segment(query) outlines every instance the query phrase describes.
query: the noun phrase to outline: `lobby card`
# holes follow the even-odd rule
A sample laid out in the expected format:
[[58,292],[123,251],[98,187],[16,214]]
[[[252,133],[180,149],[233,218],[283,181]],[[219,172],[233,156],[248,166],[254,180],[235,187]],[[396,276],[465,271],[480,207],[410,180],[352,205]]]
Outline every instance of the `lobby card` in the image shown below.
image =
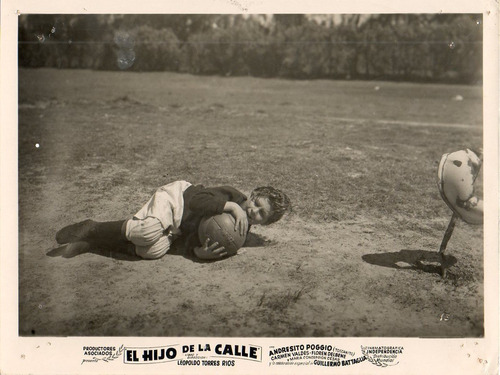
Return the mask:
[[[5,374],[127,374],[314,373],[365,374],[498,374],[498,5],[492,1],[361,2],[264,3],[253,1],[146,2],[122,1],[39,2],[9,0],[2,2],[1,85],[1,320],[0,371]],[[222,213],[227,202],[237,204],[247,221],[229,208],[226,213],[245,225],[244,244],[233,257],[214,246],[203,250],[197,226],[182,225],[196,217],[193,189],[217,198]],[[161,206],[161,213],[141,216],[141,207]],[[235,228],[220,228],[233,242],[237,237]]]

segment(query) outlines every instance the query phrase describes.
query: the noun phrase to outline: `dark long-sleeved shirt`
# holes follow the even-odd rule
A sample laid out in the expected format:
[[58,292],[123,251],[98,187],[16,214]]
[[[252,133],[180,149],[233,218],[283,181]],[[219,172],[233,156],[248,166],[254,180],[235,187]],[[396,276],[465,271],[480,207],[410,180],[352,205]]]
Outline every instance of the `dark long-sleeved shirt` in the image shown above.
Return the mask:
[[213,216],[223,213],[224,206],[229,201],[234,202],[240,205],[247,200],[247,196],[236,189],[229,186],[225,186],[206,188],[202,185],[191,185],[183,192],[184,208],[180,229],[183,237],[187,239],[186,244],[187,248],[192,248],[196,246],[201,246],[197,233],[199,225],[203,217]]

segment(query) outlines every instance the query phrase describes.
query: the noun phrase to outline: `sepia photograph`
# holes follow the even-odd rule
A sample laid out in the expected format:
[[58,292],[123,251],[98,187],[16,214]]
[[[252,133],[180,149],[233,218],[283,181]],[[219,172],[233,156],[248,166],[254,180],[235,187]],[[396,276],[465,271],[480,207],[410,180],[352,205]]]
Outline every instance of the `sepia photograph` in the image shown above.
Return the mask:
[[7,0],[2,3],[0,134],[1,221],[0,366],[1,374],[133,374],[197,374],[228,373],[297,374],[331,372],[345,374],[406,373],[498,374],[498,4],[484,0],[478,5],[464,1],[397,5],[391,0],[359,4],[264,4],[240,0],[161,5],[145,0],[144,4],[101,2],[39,4],[28,0]]
[[262,15],[35,15],[19,17],[19,335],[25,336],[244,336],[315,337],[365,336],[426,337],[481,337],[484,333],[483,317],[482,142],[482,14]]

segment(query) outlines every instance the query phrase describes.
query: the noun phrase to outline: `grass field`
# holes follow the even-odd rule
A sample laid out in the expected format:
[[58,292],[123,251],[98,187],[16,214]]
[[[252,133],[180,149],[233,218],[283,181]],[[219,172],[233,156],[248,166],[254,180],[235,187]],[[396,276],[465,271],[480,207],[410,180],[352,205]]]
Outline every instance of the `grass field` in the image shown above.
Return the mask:
[[[459,223],[447,248],[451,265],[447,280],[438,275],[436,254],[451,213],[440,197],[436,183],[436,171],[441,154],[467,147],[482,147],[482,87],[379,82],[333,81],[293,81],[272,79],[204,77],[166,73],[139,73],[41,69],[19,71],[19,325],[20,335],[221,336],[337,336],[476,337],[483,335],[483,228]],[[247,193],[257,186],[270,184],[287,192],[293,203],[293,212],[273,226],[256,228],[237,256],[215,263],[195,263],[177,251],[156,261],[137,261],[96,250],[73,257],[56,256],[55,232],[65,225],[88,218],[117,221],[136,212],[158,186],[180,179],[209,186],[231,185]],[[478,193],[482,192],[482,178],[478,179]],[[423,259],[425,267],[415,265]]]

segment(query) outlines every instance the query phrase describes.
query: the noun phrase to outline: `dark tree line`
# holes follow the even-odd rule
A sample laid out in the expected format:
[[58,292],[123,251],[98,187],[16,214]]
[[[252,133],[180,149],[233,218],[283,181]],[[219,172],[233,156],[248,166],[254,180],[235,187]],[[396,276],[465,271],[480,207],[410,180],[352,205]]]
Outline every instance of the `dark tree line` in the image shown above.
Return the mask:
[[189,15],[29,15],[20,17],[19,30],[19,65],[23,67],[43,67],[143,71],[170,71],[197,74],[244,75],[306,79],[321,78],[412,80],[470,83],[479,83],[482,76],[482,16],[457,14],[435,15],[392,14],[388,15],[344,15],[338,16],[314,15]]

